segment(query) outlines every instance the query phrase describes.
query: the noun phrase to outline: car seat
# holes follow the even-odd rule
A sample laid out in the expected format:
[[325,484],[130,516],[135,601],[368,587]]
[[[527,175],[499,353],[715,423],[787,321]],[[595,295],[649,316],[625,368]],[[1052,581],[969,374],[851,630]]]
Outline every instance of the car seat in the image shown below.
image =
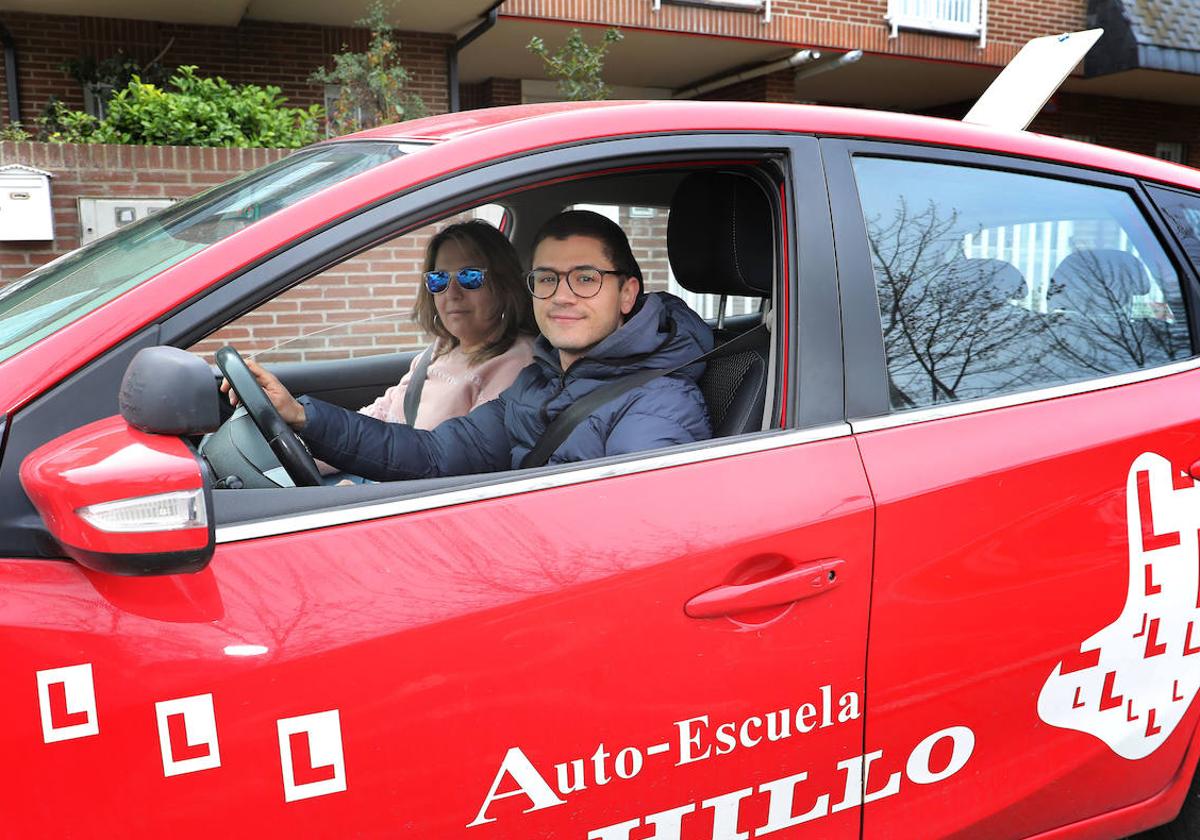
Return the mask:
[[[747,175],[724,171],[706,171],[689,174],[675,190],[668,220],[668,254],[675,280],[690,292],[721,295],[722,312],[726,296],[735,295],[769,299],[773,289],[776,263],[774,213],[763,189]],[[708,407],[715,438],[761,430],[768,382],[770,335],[760,316],[744,327],[760,329],[753,340],[724,354],[719,348],[735,337],[731,331],[716,329],[717,351],[698,383]]]

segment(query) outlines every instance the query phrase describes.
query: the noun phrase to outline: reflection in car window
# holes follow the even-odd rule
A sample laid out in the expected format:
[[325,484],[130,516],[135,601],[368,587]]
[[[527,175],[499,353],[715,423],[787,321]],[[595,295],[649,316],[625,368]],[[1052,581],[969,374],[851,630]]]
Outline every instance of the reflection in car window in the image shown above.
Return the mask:
[[201,193],[45,265],[0,292],[0,357],[1,361],[209,245],[324,188],[403,154],[397,143],[367,142],[323,146],[300,151],[278,162]]
[[893,409],[904,409],[1000,395],[1149,367],[1188,357],[1191,351],[1178,275],[1130,196],[1123,191],[1025,175],[949,165],[857,157],[854,164],[872,254]]

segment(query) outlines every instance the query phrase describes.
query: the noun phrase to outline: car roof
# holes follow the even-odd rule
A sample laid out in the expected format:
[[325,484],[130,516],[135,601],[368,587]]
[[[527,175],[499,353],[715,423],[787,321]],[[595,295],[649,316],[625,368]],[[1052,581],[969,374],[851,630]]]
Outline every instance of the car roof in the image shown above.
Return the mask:
[[946,119],[851,108],[750,102],[688,101],[620,101],[547,103],[483,109],[452,113],[384,126],[353,134],[334,142],[367,139],[383,139],[431,143],[466,139],[484,141],[480,147],[509,148],[521,137],[526,150],[610,136],[691,131],[777,131],[822,135],[899,141],[1020,156],[1114,172],[1200,190],[1200,171],[1154,158],[1086,143],[1021,131],[999,130]]

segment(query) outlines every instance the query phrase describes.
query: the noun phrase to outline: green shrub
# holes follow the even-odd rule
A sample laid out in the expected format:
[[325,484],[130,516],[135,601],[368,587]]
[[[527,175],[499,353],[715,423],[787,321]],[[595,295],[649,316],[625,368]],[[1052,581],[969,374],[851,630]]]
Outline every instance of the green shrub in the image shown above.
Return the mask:
[[422,117],[427,113],[423,99],[409,89],[410,76],[400,62],[400,43],[395,36],[395,29],[387,21],[387,7],[379,0],[374,0],[368,8],[367,16],[355,23],[371,31],[371,42],[364,53],[352,53],[343,45],[343,51],[333,56],[333,69],[319,68],[309,76],[310,83],[339,86],[339,94],[331,106],[329,116],[329,133],[336,136],[383,124]]
[[602,75],[605,55],[609,46],[622,40],[624,35],[617,29],[611,27],[605,31],[599,44],[593,47],[586,42],[578,28],[571,30],[564,45],[554,53],[550,53],[543,40],[537,36],[532,37],[526,48],[542,59],[548,75],[557,80],[559,92],[566,101],[607,99],[612,90],[603,82]]
[[20,122],[12,122],[0,128],[0,141],[24,141],[33,139],[33,135],[26,131]]
[[202,78],[195,75],[195,66],[181,66],[169,80],[172,91],[143,82],[136,76],[110,99],[104,120],[55,104],[45,119],[45,138],[51,142],[238,147],[271,147],[296,148],[316,141],[323,110],[318,104],[307,108],[287,107],[278,87],[250,85],[233,86],[220,77]]

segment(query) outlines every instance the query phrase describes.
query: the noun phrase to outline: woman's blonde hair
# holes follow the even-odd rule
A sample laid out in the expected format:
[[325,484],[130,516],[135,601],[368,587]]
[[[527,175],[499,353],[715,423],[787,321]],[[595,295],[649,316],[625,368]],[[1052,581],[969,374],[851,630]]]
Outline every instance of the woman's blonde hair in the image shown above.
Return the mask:
[[[427,245],[423,271],[433,271],[439,249],[448,241],[454,241],[471,257],[479,260],[486,273],[485,280],[498,304],[498,312],[503,328],[496,337],[471,355],[471,362],[477,364],[507,352],[520,335],[534,335],[537,331],[533,315],[531,300],[516,251],[503,233],[484,220],[473,220],[453,224],[438,232]],[[457,346],[460,342],[445,327],[439,318],[433,296],[422,280],[418,290],[412,317],[426,333],[442,339],[443,352]]]

